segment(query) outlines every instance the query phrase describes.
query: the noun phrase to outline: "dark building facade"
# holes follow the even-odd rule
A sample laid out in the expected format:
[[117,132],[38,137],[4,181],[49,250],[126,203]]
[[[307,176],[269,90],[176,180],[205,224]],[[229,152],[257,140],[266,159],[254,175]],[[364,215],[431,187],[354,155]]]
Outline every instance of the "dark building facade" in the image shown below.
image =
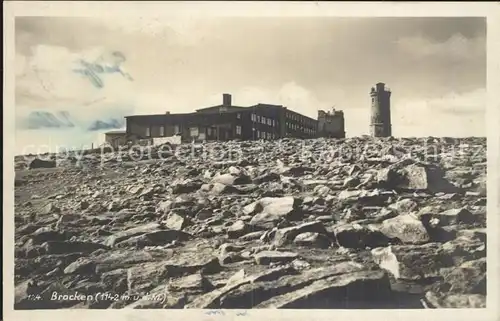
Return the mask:
[[386,87],[384,83],[377,83],[376,86],[371,88],[370,97],[371,95],[371,135],[375,137],[388,137],[392,135],[392,130],[390,109],[391,107],[390,103],[391,91]]
[[322,110],[318,110],[318,136],[322,137],[345,138],[345,123],[343,111],[338,111],[334,109],[331,112],[329,111],[326,112]]
[[167,113],[156,115],[139,115],[126,117],[126,129],[128,140],[147,139],[158,137],[165,137],[180,134],[183,141],[200,140],[230,140],[235,139],[246,140],[275,139],[287,137],[308,138],[318,137],[318,121],[314,119],[288,109],[280,105],[260,104],[248,107],[234,106],[231,101],[232,97],[228,94],[223,94],[223,101],[221,105],[199,109],[192,113],[174,114]]

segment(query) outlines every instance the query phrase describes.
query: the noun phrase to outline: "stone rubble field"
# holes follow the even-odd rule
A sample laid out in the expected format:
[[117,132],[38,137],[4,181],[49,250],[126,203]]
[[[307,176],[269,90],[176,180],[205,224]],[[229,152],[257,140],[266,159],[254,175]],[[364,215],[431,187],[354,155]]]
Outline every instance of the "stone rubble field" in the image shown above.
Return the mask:
[[[15,309],[106,308],[244,309],[265,308],[323,309],[328,308],[482,308],[486,302],[486,138],[372,138],[363,136],[354,138],[239,142],[233,141],[181,146],[176,152],[154,149],[141,156],[139,150],[102,154],[98,151],[88,151],[80,159],[55,154],[52,161],[16,159],[15,202]],[[217,161],[208,151],[218,150]]]

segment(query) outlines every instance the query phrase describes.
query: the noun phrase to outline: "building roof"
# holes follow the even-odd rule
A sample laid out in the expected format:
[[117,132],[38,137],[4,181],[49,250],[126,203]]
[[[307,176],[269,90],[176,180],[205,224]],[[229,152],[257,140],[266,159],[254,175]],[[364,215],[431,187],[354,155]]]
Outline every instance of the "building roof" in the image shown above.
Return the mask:
[[126,134],[126,131],[118,130],[114,130],[116,131],[110,131],[105,133],[105,135],[112,134],[116,134],[114,135],[119,134]]
[[230,105],[230,106],[219,105],[201,108],[193,112],[187,113],[170,113],[160,114],[138,115],[134,115],[124,117],[126,118],[140,118],[145,119],[150,118],[152,119],[160,117],[167,117],[170,119],[177,119],[202,114],[216,114],[221,112],[220,108],[224,108],[223,113],[232,113],[255,109],[260,108],[283,108],[294,114],[297,114],[312,120],[317,120],[313,118],[302,114],[296,111],[287,108],[282,105],[268,104],[264,103],[260,103],[255,105],[245,107],[241,106]]
[[225,108],[227,109],[223,112],[235,112],[248,107],[237,106],[231,105],[232,106],[216,105],[218,106],[204,107],[206,108],[197,109],[196,112],[209,112],[213,110],[215,111],[221,108]]

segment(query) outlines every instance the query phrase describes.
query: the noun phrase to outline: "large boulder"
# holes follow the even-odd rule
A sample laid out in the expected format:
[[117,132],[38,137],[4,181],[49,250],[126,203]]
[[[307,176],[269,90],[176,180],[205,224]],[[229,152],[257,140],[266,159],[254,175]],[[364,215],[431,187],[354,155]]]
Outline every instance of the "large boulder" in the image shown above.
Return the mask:
[[328,234],[322,223],[318,221],[314,221],[316,222],[304,223],[296,226],[288,227],[277,230],[274,236],[274,244],[277,246],[281,246],[289,244],[295,240],[295,243],[300,243],[302,239],[304,241],[306,240],[303,238],[299,238],[299,240],[296,240],[297,236],[304,233],[316,233],[324,235]]
[[413,214],[401,214],[401,215],[385,220],[380,227],[380,231],[384,234],[390,238],[396,238],[406,244],[421,244],[429,242],[430,238],[428,233],[422,222]]
[[475,260],[466,262],[457,267],[446,268],[441,270],[441,275],[443,275],[444,281],[447,285],[449,287],[448,292],[453,293],[464,293],[481,294],[486,295],[486,259],[485,257]]
[[339,225],[333,227],[333,232],[337,241],[339,245],[345,248],[364,249],[368,247],[373,248],[388,245],[390,239],[377,229],[371,226],[363,226],[356,223],[347,224]]
[[56,161],[52,160],[43,160],[38,158],[34,158],[29,164],[29,169],[48,168],[55,168],[57,165]]
[[437,166],[417,163],[413,163],[409,159],[393,165],[378,172],[378,181],[386,187],[388,188],[395,189],[421,191],[429,191],[435,193],[439,192],[452,193],[458,191],[457,187],[450,183],[444,176],[444,171]]
[[288,196],[286,197],[265,197],[255,202],[244,207],[243,212],[248,215],[253,215],[252,219],[250,220],[249,225],[266,229],[274,227],[276,223],[286,218],[291,218],[297,216],[299,213],[298,202],[294,197]]
[[441,244],[437,243],[430,243],[422,245],[394,245],[386,247],[375,248],[371,251],[373,259],[381,268],[387,270],[393,275],[395,279],[412,280],[419,280],[439,277],[441,268],[449,267],[453,265],[453,260],[442,248]]

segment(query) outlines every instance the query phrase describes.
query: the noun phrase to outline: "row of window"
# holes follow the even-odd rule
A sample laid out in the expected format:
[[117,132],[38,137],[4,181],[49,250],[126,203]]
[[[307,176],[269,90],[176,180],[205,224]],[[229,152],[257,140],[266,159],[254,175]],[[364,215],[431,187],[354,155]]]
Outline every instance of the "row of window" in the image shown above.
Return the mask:
[[[295,124],[287,122],[286,125],[287,129],[298,130],[311,135],[315,134],[316,130],[311,128],[302,126]],[[273,139],[275,134],[262,131],[256,131],[257,135],[257,138],[266,138]],[[190,136],[198,136],[198,128],[192,127],[194,128],[190,128]],[[159,136],[165,136],[165,127],[160,125],[159,130]],[[276,122],[272,119],[261,117],[260,120],[265,119],[266,121],[270,121],[271,126],[275,126]],[[242,127],[238,125],[236,127],[236,134],[241,136],[242,132]],[[178,125],[174,125],[174,134],[180,133],[180,129]],[[151,137],[151,128],[147,127],[146,130],[146,137]],[[207,135],[210,136],[212,135],[212,129],[207,127]],[[251,115],[254,116],[254,114]]]
[[254,136],[258,139],[272,139],[276,138],[276,135],[273,133],[262,131],[256,131],[256,136]]
[[266,118],[266,117],[254,114],[251,114],[251,118],[252,122],[266,124],[269,126],[276,127],[278,124],[278,122],[271,118]]
[[[159,136],[165,136],[165,126],[160,126],[159,129]],[[146,131],[145,136],[147,137],[151,137],[151,129],[150,127],[146,127]],[[174,134],[176,134],[180,133],[180,127],[177,125],[175,125],[174,128]]]
[[299,122],[302,124],[309,125],[313,126],[311,125],[313,124],[311,120],[301,115],[292,113],[291,112],[287,112],[286,115],[286,119],[289,120]]
[[[191,128],[190,129],[190,136],[197,136],[199,135],[199,131],[198,127],[193,127]],[[160,125],[159,130],[159,135],[161,136],[165,136],[165,127]],[[238,125],[236,127],[236,134],[241,136],[242,132],[242,127]],[[151,135],[151,129],[148,127],[146,127],[146,137],[150,137]],[[210,128],[207,128],[207,135],[210,136],[212,135],[212,128],[208,127]],[[179,133],[179,126],[177,125],[175,126],[174,127],[174,133]],[[215,129],[214,132],[215,134]]]
[[316,130],[308,127],[301,126],[296,124],[286,122],[286,126],[288,129],[297,130],[301,131],[308,134],[315,134]]

